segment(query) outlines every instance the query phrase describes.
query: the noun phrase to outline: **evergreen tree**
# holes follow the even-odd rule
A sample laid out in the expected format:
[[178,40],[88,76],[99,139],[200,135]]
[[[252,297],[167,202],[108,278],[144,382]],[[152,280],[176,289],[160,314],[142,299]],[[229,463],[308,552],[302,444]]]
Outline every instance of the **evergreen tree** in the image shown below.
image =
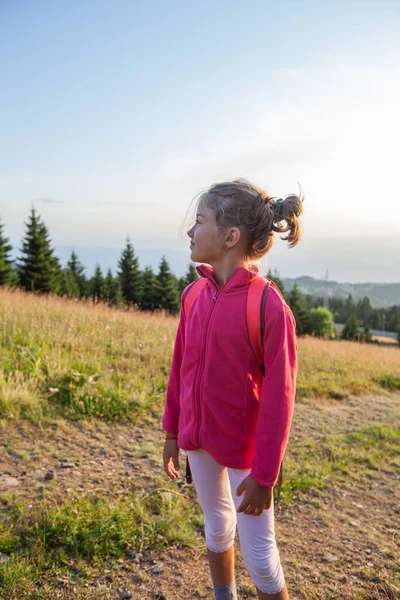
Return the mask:
[[109,305],[119,306],[119,305],[123,304],[123,300],[121,286],[120,282],[118,277],[114,277],[111,270],[112,269],[108,269],[107,274],[104,280],[104,295]]
[[64,268],[62,272],[62,281],[60,291],[60,295],[65,296],[69,298],[79,298],[80,294],[79,293],[79,289],[76,281],[71,272],[68,268]]
[[73,295],[81,298],[87,296],[87,279],[85,273],[85,268],[79,260],[75,252],[73,250],[69,260],[67,263],[67,268],[70,278],[74,282],[73,287],[75,291]]
[[194,264],[191,262],[188,266],[188,269],[184,277],[181,277],[178,282],[178,288],[181,295],[183,291],[186,287],[186,286],[193,282],[197,280],[198,278],[199,277]]
[[50,259],[53,265],[53,292],[59,295],[62,293],[63,279],[64,279],[63,270],[59,258],[53,255]]
[[32,208],[26,227],[25,237],[22,244],[21,255],[18,262],[19,285],[27,291],[36,291],[44,293],[56,291],[60,284],[61,280],[61,268],[58,259],[54,256],[50,238],[47,228],[40,218],[37,214],[34,208]]
[[104,297],[104,281],[100,265],[97,263],[94,274],[90,281],[90,295],[95,303],[101,301]]
[[267,274],[267,278],[274,282],[277,286],[286,300],[287,298],[287,293],[285,290],[284,285],[282,280],[279,276],[277,270],[275,270],[275,274],[272,274],[272,271],[270,267]]
[[175,277],[171,274],[170,267],[164,255],[160,263],[159,272],[157,275],[156,302],[156,307],[166,310],[171,314],[175,314],[179,312],[180,302],[179,292]]
[[141,310],[148,311],[154,311],[158,307],[157,302],[157,292],[158,288],[157,283],[157,278],[153,271],[151,267],[146,267],[142,275],[142,281],[140,302],[139,305]]
[[140,299],[141,275],[139,268],[138,258],[134,255],[134,249],[128,236],[126,242],[126,246],[122,253],[121,257],[118,264],[119,270],[119,276],[123,298],[126,304],[131,305],[138,304]]
[[9,254],[11,253],[12,247],[9,243],[9,239],[5,238],[3,231],[4,224],[0,221],[0,285],[11,285],[14,283],[14,279],[13,262]]
[[359,340],[360,336],[358,329],[360,325],[358,320],[356,316],[352,315],[347,319],[344,327],[341,333],[341,338],[348,340]]
[[371,318],[373,310],[370,301],[369,297],[364,296],[362,300],[359,301],[357,305],[356,314],[357,318],[361,320],[364,325],[369,325],[371,321]]
[[[296,333],[299,335],[304,335],[310,332],[309,313],[306,303],[297,284],[297,282],[293,287],[287,299],[287,302],[291,309],[295,319],[296,323]],[[316,308],[311,310],[317,310]]]
[[354,302],[353,298],[351,294],[350,293],[345,301],[343,309],[343,315],[342,317],[345,322],[352,316],[356,316],[356,306]]

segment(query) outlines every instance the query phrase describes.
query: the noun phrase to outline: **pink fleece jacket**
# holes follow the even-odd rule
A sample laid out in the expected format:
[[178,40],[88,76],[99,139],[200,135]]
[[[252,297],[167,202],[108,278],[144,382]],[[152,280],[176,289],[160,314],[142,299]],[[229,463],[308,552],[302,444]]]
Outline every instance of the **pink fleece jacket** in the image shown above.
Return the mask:
[[276,483],[288,440],[294,407],[297,371],[297,344],[295,330],[296,323],[291,310],[280,295],[270,286],[265,307],[264,352],[265,378],[262,377],[261,370],[250,344],[246,321],[246,301],[249,282],[260,273],[257,267],[252,270],[239,267],[222,288],[218,287],[213,275],[213,268],[202,264],[197,269],[198,275],[207,278],[207,283],[200,292],[186,319],[182,309],[176,337],[162,423],[164,431],[178,432],[178,446],[184,450],[205,449],[220,465],[240,469],[251,468],[251,474],[262,486],[272,487]]

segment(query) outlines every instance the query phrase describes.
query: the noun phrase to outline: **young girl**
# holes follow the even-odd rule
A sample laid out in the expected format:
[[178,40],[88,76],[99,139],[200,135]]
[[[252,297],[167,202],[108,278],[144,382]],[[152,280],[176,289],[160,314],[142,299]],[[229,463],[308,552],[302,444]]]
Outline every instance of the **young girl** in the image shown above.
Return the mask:
[[294,405],[297,370],[297,346],[293,314],[281,295],[270,285],[264,307],[263,343],[265,378],[252,349],[247,329],[246,314],[247,293],[250,282],[261,275],[256,261],[268,252],[274,241],[274,232],[288,232],[289,247],[295,246],[301,238],[300,216],[303,198],[293,195],[277,200],[244,179],[214,185],[198,198],[196,222],[188,232],[192,262],[207,263],[197,267],[198,274],[206,280],[186,317],[182,304],[162,422],[163,429],[167,432],[163,458],[165,471],[173,480],[179,476],[179,448],[186,450],[195,487],[204,516],[207,551],[216,600],[235,600],[237,596],[234,574],[234,539],[237,524],[242,555],[260,599],[289,599],[275,538],[273,492],[287,445]]

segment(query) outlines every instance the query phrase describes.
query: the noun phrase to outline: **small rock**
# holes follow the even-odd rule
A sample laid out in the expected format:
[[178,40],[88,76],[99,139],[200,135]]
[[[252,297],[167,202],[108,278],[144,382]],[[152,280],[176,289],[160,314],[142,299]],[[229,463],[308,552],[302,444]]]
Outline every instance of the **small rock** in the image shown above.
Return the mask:
[[134,552],[131,557],[134,562],[139,563],[139,561],[143,558],[143,554],[140,552]]
[[331,562],[334,562],[339,560],[337,556],[329,552],[327,552],[326,555],[327,560]]
[[379,576],[376,576],[372,578],[371,581],[375,583],[380,583],[381,579]]
[[145,459],[149,458],[149,457],[148,453],[143,453],[141,456],[141,458]]
[[338,581],[341,583],[345,583],[347,582],[347,578],[346,576],[342,576]]
[[47,471],[44,477],[45,482],[46,481],[49,481],[53,479],[54,479],[54,471],[52,470],[48,470],[50,471]]
[[119,598],[119,600],[127,600],[132,598],[132,592],[124,592]]
[[154,599],[157,600],[167,600],[165,596],[162,594],[155,594]]
[[350,521],[349,524],[354,527],[360,527],[360,524],[358,522],[354,521]]
[[159,564],[157,564],[151,569],[151,573],[154,574],[159,574],[161,571],[161,565]]
[[0,479],[0,485],[2,485],[6,487],[15,487],[19,485],[19,482],[17,478],[10,476],[1,476]]
[[10,560],[9,556],[3,553],[0,553],[0,564],[5,564]]
[[36,469],[31,472],[32,476],[36,478],[41,479],[44,477],[44,471],[40,469]]
[[164,540],[164,536],[163,536],[159,534],[156,537],[156,542],[162,542],[160,541]]

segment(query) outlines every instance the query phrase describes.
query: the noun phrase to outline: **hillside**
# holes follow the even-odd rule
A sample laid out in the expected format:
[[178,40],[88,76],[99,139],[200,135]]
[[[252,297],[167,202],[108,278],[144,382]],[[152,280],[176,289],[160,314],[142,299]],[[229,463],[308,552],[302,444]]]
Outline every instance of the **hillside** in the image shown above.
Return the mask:
[[304,294],[309,294],[313,296],[326,297],[324,296],[332,297],[333,296],[346,298],[350,293],[356,302],[366,296],[370,299],[371,304],[373,308],[384,308],[395,305],[400,305],[400,282],[396,283],[375,283],[371,282],[363,283],[352,283],[332,281],[327,281],[323,279],[318,279],[308,276],[302,276],[295,278],[282,278],[285,287],[289,292],[296,283]]
[[[212,599],[203,530],[203,520],[194,488],[180,477],[176,482],[169,481],[162,467],[163,436],[161,419],[177,324],[175,317],[112,309],[102,305],[0,290],[0,359],[0,598],[6,600],[126,600],[186,600],[193,598]],[[299,367],[294,417],[283,469],[281,503],[276,502],[276,532],[286,578],[293,600],[395,598],[400,586],[396,559],[399,549],[394,527],[399,511],[400,400],[399,348],[335,340],[325,341],[310,337],[298,338]],[[237,580],[242,600],[250,600],[256,596],[236,543]],[[184,475],[185,457],[181,452],[181,471]]]

